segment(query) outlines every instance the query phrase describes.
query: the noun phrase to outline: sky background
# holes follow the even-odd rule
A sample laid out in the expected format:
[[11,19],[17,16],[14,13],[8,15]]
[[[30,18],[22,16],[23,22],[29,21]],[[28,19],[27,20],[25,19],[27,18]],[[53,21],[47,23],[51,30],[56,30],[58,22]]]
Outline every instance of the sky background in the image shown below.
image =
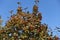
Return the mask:
[[[38,5],[40,13],[41,11],[42,17],[43,17],[41,22],[44,23],[45,23],[49,26],[48,27],[52,29],[53,33],[53,35],[58,35],[60,38],[60,33],[59,35],[60,32],[58,32],[55,30],[54,30],[56,26],[60,27],[60,0],[40,0],[39,4]],[[25,11],[30,11],[31,14],[32,12],[32,8],[34,4],[34,0],[0,0],[0,15],[2,16],[3,22],[3,26],[4,26],[6,22],[9,18],[6,18],[11,16],[12,15],[8,12],[11,10],[14,10],[13,14],[14,12],[15,14],[18,7],[17,2],[21,2],[21,5],[22,9],[26,8],[27,7],[29,8]]]

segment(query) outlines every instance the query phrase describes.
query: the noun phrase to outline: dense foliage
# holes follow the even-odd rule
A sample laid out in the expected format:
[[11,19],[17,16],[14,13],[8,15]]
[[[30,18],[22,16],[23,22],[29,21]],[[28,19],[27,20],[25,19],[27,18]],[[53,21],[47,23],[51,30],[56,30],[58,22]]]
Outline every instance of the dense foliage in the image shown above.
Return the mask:
[[[38,12],[38,6],[36,5],[33,6],[33,11],[31,15],[31,12],[30,14],[28,10],[28,12],[23,12],[22,8],[19,6],[17,10],[17,13],[12,15],[11,16],[9,20],[7,22],[5,26],[5,27],[0,30],[0,40],[57,40],[60,39],[56,36],[53,37],[52,35],[52,31],[50,35],[49,35],[48,31],[49,33],[48,26],[46,24],[42,24],[41,22],[42,18],[42,16],[40,12]],[[1,21],[1,20],[0,19],[0,21]]]

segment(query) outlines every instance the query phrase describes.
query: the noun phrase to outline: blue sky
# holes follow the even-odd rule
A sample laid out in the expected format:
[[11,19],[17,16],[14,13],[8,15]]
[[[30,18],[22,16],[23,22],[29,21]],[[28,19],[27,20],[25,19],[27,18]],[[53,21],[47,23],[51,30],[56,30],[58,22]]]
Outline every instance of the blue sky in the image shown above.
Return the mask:
[[[44,23],[48,24],[48,27],[52,28],[53,32],[54,31],[53,34],[56,35],[60,36],[59,32],[58,32],[54,30],[55,28],[56,26],[60,26],[60,0],[40,0],[39,5],[38,3],[39,10],[42,14],[43,19],[42,17],[42,23]],[[9,12],[10,10],[14,10],[13,14],[14,13],[16,13],[16,10],[18,6],[17,3],[18,1],[21,2],[21,5],[23,9],[27,7],[28,7],[27,11],[31,11],[29,12],[32,13],[32,8],[34,4],[34,0],[0,0],[0,14],[2,17],[3,21],[3,25],[5,25],[6,22],[9,18],[6,17],[10,17],[10,13]]]

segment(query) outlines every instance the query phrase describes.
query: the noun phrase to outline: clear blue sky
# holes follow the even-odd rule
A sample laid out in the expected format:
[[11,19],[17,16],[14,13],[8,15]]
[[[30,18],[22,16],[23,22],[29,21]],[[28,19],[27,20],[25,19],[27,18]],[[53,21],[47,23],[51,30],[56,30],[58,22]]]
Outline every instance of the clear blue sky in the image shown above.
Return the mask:
[[[49,24],[48,25],[48,27],[52,28],[54,32],[53,31],[54,36],[55,34],[59,36],[60,38],[60,36],[59,32],[57,32],[53,29],[57,26],[60,26],[60,0],[40,0],[39,5],[38,3],[39,9],[39,10],[42,14],[43,17],[42,22],[43,23]],[[14,13],[16,13],[16,10],[18,6],[17,3],[18,1],[21,2],[21,5],[23,9],[27,7],[28,7],[27,11],[28,9],[31,13],[32,12],[32,8],[34,4],[34,0],[0,0],[0,14],[2,17],[3,21],[3,25],[5,25],[5,22],[10,18],[6,18],[10,16],[10,15],[9,11],[12,10],[14,10],[13,14]]]

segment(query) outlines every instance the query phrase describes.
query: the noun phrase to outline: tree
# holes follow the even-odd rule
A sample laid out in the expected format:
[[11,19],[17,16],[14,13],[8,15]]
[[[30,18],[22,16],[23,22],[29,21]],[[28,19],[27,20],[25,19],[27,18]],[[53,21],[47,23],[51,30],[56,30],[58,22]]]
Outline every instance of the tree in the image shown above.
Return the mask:
[[[45,24],[43,24],[41,23],[42,17],[41,13],[38,11],[38,6],[35,4],[33,7],[33,11],[31,15],[29,12],[25,13],[27,12],[23,12],[22,8],[19,6],[18,5],[17,13],[12,15],[11,15],[10,19],[8,21],[5,26],[6,29],[4,30],[5,29],[0,30],[3,32],[1,32],[1,36],[2,38],[0,39],[4,40],[2,39],[7,40],[58,40],[58,37],[54,36],[56,37],[52,37],[52,31],[50,36],[49,34],[48,31],[48,26]],[[37,3],[39,1],[34,1]],[[18,2],[18,4],[19,4],[19,3]]]

